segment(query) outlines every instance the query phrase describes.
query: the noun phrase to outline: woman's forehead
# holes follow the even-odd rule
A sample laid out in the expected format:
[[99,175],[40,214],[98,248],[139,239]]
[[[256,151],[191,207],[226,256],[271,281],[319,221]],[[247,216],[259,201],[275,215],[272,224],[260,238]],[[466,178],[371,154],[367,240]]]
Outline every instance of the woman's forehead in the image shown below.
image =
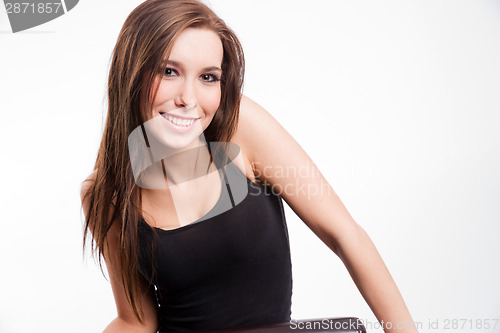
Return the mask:
[[212,30],[204,28],[186,28],[176,39],[172,47],[168,61],[169,63],[173,63],[179,66],[199,66],[203,68],[206,67],[220,67],[222,62],[223,54],[223,46],[219,36]]

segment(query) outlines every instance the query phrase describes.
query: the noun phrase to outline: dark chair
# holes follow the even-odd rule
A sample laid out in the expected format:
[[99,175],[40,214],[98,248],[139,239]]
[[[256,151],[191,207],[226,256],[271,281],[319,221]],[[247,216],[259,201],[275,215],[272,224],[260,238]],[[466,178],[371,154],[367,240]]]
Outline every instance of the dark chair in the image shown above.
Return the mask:
[[351,317],[345,318],[329,318],[313,319],[293,320],[285,323],[272,325],[247,327],[243,328],[231,328],[218,330],[204,331],[192,331],[192,333],[228,333],[232,332],[237,333],[279,333],[289,332],[329,333],[366,333],[366,330],[359,318]]

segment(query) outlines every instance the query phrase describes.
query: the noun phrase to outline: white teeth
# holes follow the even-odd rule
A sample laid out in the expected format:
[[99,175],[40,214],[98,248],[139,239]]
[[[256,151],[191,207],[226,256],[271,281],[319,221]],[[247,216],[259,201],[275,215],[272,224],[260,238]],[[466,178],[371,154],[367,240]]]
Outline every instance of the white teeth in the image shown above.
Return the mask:
[[191,125],[194,121],[193,119],[189,120],[185,119],[181,119],[173,117],[170,115],[163,115],[167,120],[178,126],[187,126]]

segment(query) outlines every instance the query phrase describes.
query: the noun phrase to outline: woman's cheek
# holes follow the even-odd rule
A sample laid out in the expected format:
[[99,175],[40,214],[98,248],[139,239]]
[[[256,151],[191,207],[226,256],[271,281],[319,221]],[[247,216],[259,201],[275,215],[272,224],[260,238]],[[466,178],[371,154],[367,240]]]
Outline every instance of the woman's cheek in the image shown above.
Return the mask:
[[155,106],[160,105],[171,99],[173,99],[178,87],[174,84],[165,80],[162,80],[162,82],[157,82],[155,81],[152,87],[151,94],[152,97],[154,93],[157,86],[158,90],[156,98],[154,104]]
[[219,88],[215,94],[213,91],[206,94],[205,97],[206,106],[206,110],[210,110],[210,111],[213,116],[219,107],[220,104],[221,92]]

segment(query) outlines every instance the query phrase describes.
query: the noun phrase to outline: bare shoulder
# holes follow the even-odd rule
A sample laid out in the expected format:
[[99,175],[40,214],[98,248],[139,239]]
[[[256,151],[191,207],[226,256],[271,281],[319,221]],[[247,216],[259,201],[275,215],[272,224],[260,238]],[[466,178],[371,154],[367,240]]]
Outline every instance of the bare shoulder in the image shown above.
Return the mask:
[[253,162],[257,162],[255,154],[257,146],[256,142],[260,143],[267,140],[284,129],[281,126],[278,122],[269,112],[256,102],[243,94],[241,101],[237,135],[238,142],[244,147],[249,158]]
[[258,115],[259,112],[266,111],[252,100],[246,96],[242,95],[239,112],[238,125],[231,141],[239,146],[240,150],[240,154],[234,162],[246,176],[250,181],[257,182],[254,167],[254,162],[251,143],[252,137],[255,133],[254,124],[251,124],[256,121],[251,115]]
[[242,95],[240,106],[237,130],[234,136],[235,138],[235,142],[241,145],[250,160],[253,161],[252,151],[250,151],[254,137],[259,128],[258,124],[266,121],[266,118],[270,117],[269,113],[262,107],[250,98],[244,95]]
[[233,142],[237,143],[240,147],[243,155],[246,161],[246,166],[251,168],[253,178],[247,177],[253,181],[256,177],[263,181],[262,173],[258,168],[263,166],[265,162],[262,158],[263,152],[274,153],[272,151],[281,140],[290,140],[291,138],[286,131],[272,115],[263,107],[249,97],[242,95],[237,131],[235,133]]
[[238,127],[237,140],[253,168],[254,173],[261,182],[271,185],[310,229],[335,252],[337,250],[340,239],[349,234],[355,234],[354,230],[358,230],[357,225],[345,207],[336,193],[307,153],[282,125],[266,110],[248,97],[242,97]]
[[81,184],[80,193],[81,201],[83,210],[86,215],[88,211],[90,204],[89,198],[90,191],[92,188],[95,182],[96,178],[97,170],[94,170]]

